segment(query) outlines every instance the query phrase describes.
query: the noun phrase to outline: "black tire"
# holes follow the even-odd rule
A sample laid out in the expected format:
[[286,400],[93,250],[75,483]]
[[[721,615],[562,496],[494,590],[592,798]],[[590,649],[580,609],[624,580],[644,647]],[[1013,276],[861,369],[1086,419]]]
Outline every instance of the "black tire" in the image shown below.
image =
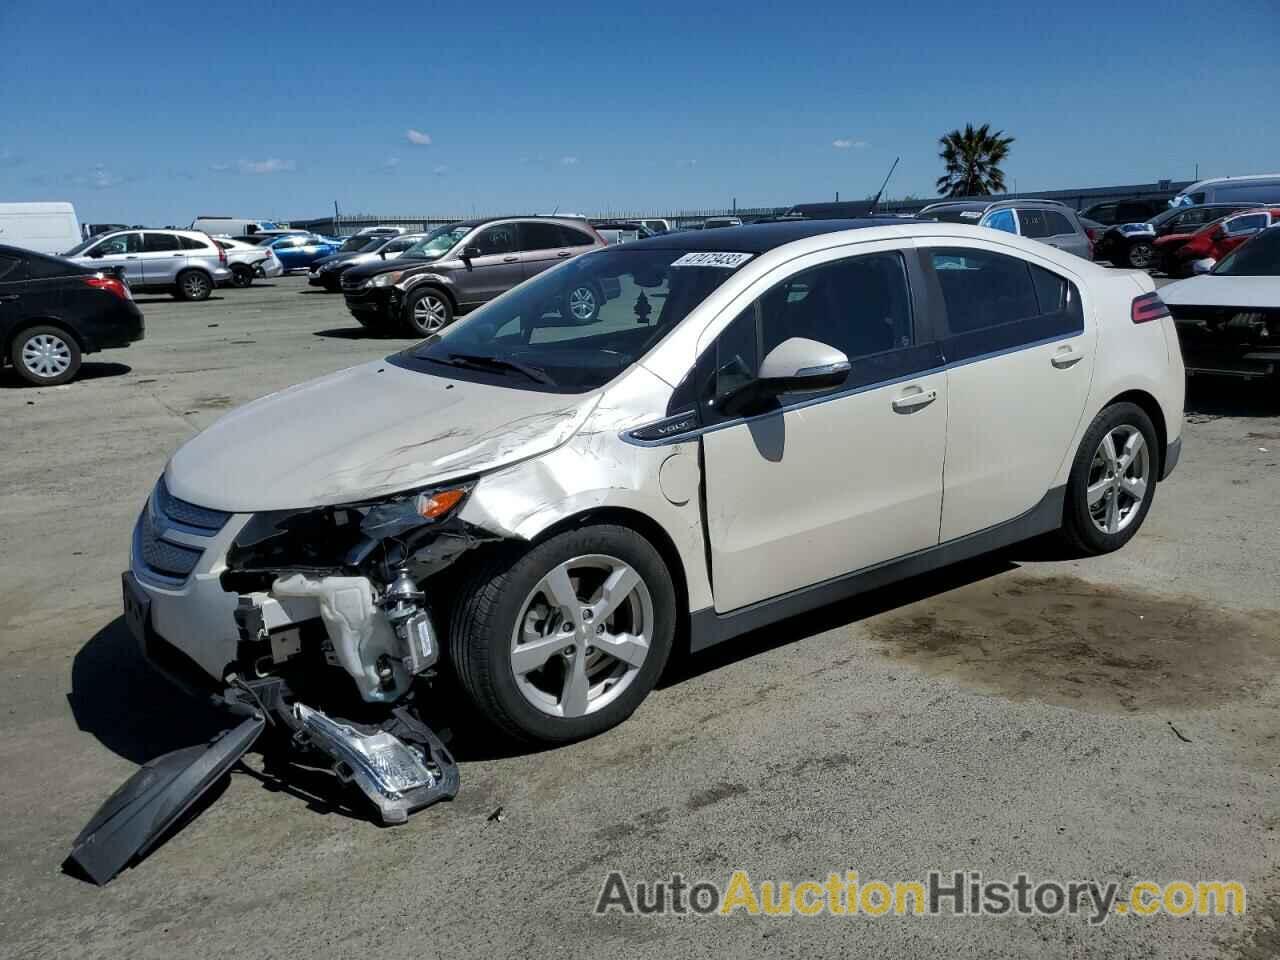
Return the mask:
[[209,298],[213,290],[213,283],[207,274],[199,270],[185,270],[177,275],[174,296],[179,299],[189,301],[203,301]]
[[[74,337],[58,327],[50,325],[38,325],[20,331],[12,341],[9,357],[19,377],[32,386],[56,386],[69,382],[79,371],[82,360],[80,348]],[[37,351],[61,368],[51,375],[41,375],[40,370],[40,360],[34,355]],[[53,350],[53,356],[49,355],[48,350]],[[32,349],[29,355],[28,344]]]
[[1135,269],[1149,269],[1157,265],[1157,252],[1153,243],[1148,240],[1139,240],[1129,243],[1125,255],[1125,266]]
[[560,311],[562,318],[572,323],[585,325],[594,322],[598,317],[605,300],[602,290],[595,284],[583,283],[574,285],[566,293]]
[[232,267],[232,285],[237,288],[243,289],[251,286],[254,279],[254,273],[253,269],[245,265],[238,264]]
[[446,294],[434,287],[424,287],[411,292],[405,303],[403,315],[403,325],[412,336],[429,336],[442,330],[453,322],[455,313],[452,302]]
[[[1139,530],[1153,502],[1164,453],[1157,445],[1157,434],[1147,413],[1135,404],[1122,402],[1104,408],[1095,418],[1086,432],[1074,459],[1067,486],[1062,534],[1069,545],[1085,555],[1096,555],[1114,551],[1126,544]],[[1095,519],[1089,501],[1090,482],[1096,486],[1106,481],[1096,462],[1104,437],[1121,428],[1135,429],[1141,434],[1146,453],[1144,494],[1141,502],[1132,507],[1122,528],[1112,534],[1101,529]],[[1100,504],[1105,514],[1108,497],[1119,497],[1121,492],[1112,488]],[[1126,493],[1123,499],[1131,499]]]
[[[676,626],[676,596],[670,574],[659,552],[644,538],[629,528],[613,525],[592,525],[560,533],[519,555],[500,550],[462,585],[450,619],[449,648],[453,665],[462,687],[478,707],[497,727],[517,740],[550,743],[571,742],[601,733],[626,719],[654,687],[669,658]],[[555,717],[538,709],[520,692],[511,662],[512,637],[526,599],[545,575],[561,563],[587,555],[608,555],[626,563],[640,575],[652,599],[654,623],[648,653],[631,682],[615,699],[595,711],[576,717]]]

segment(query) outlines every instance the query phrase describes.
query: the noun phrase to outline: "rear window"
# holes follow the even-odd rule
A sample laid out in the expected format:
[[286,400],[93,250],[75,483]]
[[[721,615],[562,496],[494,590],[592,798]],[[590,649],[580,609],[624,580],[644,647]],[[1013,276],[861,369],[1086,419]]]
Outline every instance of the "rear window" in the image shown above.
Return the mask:
[[190,250],[210,250],[209,244],[203,242],[196,238],[185,236],[178,237],[182,249]]
[[49,257],[36,254],[27,254],[27,277],[31,280],[52,278],[83,273],[84,269],[75,263],[55,257]]
[[1054,211],[1043,211],[1048,230],[1048,235],[1055,236],[1076,233],[1075,229],[1068,218],[1061,213]]
[[148,233],[144,235],[142,252],[165,252],[178,251],[180,247],[178,237],[172,234],[156,233]]
[[563,238],[562,244],[569,247],[594,245],[596,242],[595,238],[583,231],[567,226],[561,225],[559,228]]

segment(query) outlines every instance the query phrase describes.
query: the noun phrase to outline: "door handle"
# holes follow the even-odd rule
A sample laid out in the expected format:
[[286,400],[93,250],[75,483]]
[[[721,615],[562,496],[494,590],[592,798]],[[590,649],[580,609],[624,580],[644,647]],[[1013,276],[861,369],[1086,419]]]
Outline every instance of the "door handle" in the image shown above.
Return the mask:
[[129,255],[124,257],[126,258],[124,259],[131,260],[135,260],[139,258],[135,255]]
[[503,257],[503,263],[513,263],[518,261],[520,259],[516,256],[511,256],[507,257]]
[[1065,347],[1056,352],[1051,358],[1051,364],[1058,369],[1065,369],[1069,368],[1083,359],[1083,353],[1073,347]]
[[937,390],[932,390],[925,392],[917,392],[903,395],[892,401],[892,406],[895,412],[906,414],[914,412],[931,404],[937,399]]
[[19,295],[13,294],[15,295],[6,295],[0,296],[0,302],[16,301],[20,299]]
[[557,253],[557,257],[562,258],[566,258],[572,255],[570,251],[564,250],[566,251],[561,251]]

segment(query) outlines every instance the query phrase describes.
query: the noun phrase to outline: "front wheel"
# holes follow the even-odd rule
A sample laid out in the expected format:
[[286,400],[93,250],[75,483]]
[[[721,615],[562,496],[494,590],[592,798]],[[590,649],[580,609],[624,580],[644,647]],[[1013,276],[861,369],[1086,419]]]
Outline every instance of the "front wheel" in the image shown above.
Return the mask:
[[462,589],[451,620],[450,653],[461,684],[482,711],[502,730],[521,740],[560,743],[595,735],[625,720],[657,683],[671,651],[675,631],[676,601],[672,579],[660,554],[646,539],[627,527],[596,525],[559,533],[515,559],[508,552],[497,556]]
[[1154,245],[1149,241],[1138,240],[1130,244],[1125,257],[1127,266],[1136,269],[1148,269],[1156,262],[1156,251]]
[[238,265],[232,268],[232,284],[237,288],[248,288],[253,282],[255,275],[253,270],[247,266]]
[[1117,550],[1134,536],[1142,524],[1153,500],[1162,452],[1157,449],[1157,435],[1149,416],[1135,404],[1125,402],[1111,405],[1100,412],[1086,432],[1075,457],[1067,486],[1063,532],[1072,545],[1087,554],[1100,554]]
[[413,335],[429,336],[444,329],[453,320],[453,307],[447,296],[432,287],[411,294],[405,306],[405,323]]
[[597,287],[592,284],[581,284],[570,289],[565,296],[565,300],[561,310],[561,315],[575,323],[584,324],[591,323],[598,317],[603,301],[603,297]]
[[10,358],[19,376],[27,383],[36,386],[56,386],[70,381],[78,372],[81,362],[81,352],[75,339],[55,326],[36,326],[20,332],[13,341],[10,352]]

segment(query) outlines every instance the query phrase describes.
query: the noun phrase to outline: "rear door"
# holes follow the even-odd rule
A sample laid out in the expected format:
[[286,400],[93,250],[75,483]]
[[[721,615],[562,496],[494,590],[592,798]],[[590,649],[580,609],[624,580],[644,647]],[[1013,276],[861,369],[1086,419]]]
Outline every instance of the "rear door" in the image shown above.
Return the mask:
[[176,283],[176,276],[185,265],[185,255],[177,235],[164,232],[148,231],[143,233],[141,258],[144,284],[152,287],[171,286]]
[[[946,379],[923,293],[915,251],[898,243],[858,244],[859,255],[832,249],[782,265],[729,305],[736,318],[718,335],[701,344],[694,383],[706,385],[698,403],[708,428],[703,437],[706,508],[716,611],[726,612],[936,545],[942,498],[942,473],[947,417]],[[786,395],[760,409],[733,410],[726,398],[757,375],[762,356],[790,337],[811,338],[842,350],[853,367],[845,384],[826,392]]]
[[0,342],[8,342],[9,332],[22,319],[30,313],[33,306],[26,294],[26,267],[24,259],[15,252],[0,251]]
[[919,241],[924,267],[943,307],[941,351],[947,365],[948,422],[941,531],[942,542],[991,527],[1031,510],[1048,493],[1082,416],[1092,373],[1096,330],[1091,321],[1086,325],[1087,304],[1082,304],[1076,278],[1050,263],[991,246],[939,238]]
[[523,266],[523,277],[528,278],[572,256],[564,232],[559,224],[546,221],[521,221],[518,225],[518,236],[521,262]]
[[524,279],[516,221],[486,226],[465,242],[463,268],[453,273],[460,302],[469,305],[483,303],[516,286]]

